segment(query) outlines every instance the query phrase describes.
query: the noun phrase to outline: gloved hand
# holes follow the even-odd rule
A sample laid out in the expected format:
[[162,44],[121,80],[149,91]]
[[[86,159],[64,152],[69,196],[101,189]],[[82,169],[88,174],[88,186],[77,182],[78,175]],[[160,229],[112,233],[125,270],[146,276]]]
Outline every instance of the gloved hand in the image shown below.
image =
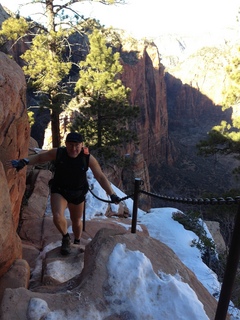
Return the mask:
[[111,201],[116,204],[118,204],[121,200],[116,194],[112,194],[111,196],[110,194]]
[[19,171],[25,167],[29,162],[29,160],[25,158],[23,159],[17,160],[13,160],[11,161],[12,167],[16,168],[17,171]]

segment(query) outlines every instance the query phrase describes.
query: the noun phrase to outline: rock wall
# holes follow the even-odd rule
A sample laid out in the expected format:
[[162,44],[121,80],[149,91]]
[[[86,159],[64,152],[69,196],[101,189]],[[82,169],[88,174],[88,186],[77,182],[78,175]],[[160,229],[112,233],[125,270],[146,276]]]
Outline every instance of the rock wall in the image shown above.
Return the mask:
[[[140,41],[132,46],[130,42],[123,43],[121,56],[124,57],[123,63],[124,71],[122,75],[122,80],[125,86],[131,88],[130,98],[131,104],[140,106],[140,115],[136,124],[136,130],[138,134],[139,142],[139,150],[143,153],[144,159],[148,165],[161,162],[171,164],[172,160],[172,151],[168,133],[168,115],[166,95],[166,86],[164,78],[164,67],[160,62],[160,58],[157,47],[153,43],[149,43],[144,41]],[[134,53],[136,55],[134,60],[132,57]],[[131,149],[128,153],[132,153]]]
[[30,131],[27,114],[26,103],[26,83],[24,75],[20,67],[12,60],[4,54],[0,52],[0,174],[1,190],[0,195],[1,199],[0,204],[0,219],[2,222],[0,225],[0,263],[1,267],[0,272],[0,276],[7,270],[15,259],[21,257],[21,243],[16,233],[22,199],[25,189],[26,169],[18,172],[14,169],[7,168],[7,161],[14,159],[26,157],[28,153],[28,148]]

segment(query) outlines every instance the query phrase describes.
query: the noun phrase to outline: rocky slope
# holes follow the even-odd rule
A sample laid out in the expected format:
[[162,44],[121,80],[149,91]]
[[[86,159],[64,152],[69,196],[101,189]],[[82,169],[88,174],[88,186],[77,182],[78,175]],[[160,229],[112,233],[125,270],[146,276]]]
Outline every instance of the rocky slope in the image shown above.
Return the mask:
[[[80,246],[72,244],[72,253],[68,256],[60,256],[60,238],[59,233],[53,223],[51,215],[45,214],[48,201],[47,183],[51,176],[50,170],[32,168],[31,174],[35,179],[34,187],[27,203],[23,208],[20,220],[19,232],[22,242],[22,258],[16,259],[9,270],[0,278],[0,319],[5,320],[11,319],[32,320],[38,320],[58,314],[59,319],[70,319],[80,318],[93,319],[97,313],[101,319],[110,320],[125,320],[127,314],[129,319],[137,317],[129,310],[119,311],[119,305],[108,300],[111,293],[111,288],[108,284],[108,272],[107,267],[110,255],[117,244],[123,244],[127,250],[140,251],[149,259],[156,273],[160,270],[165,273],[180,276],[183,282],[187,283],[194,291],[203,305],[205,311],[209,319],[213,319],[216,311],[217,301],[197,279],[193,272],[188,269],[166,245],[150,237],[145,227],[138,228],[137,233],[131,233],[131,219],[118,215],[113,218],[108,214],[109,218],[103,219],[96,218],[86,222]],[[67,221],[70,227],[70,220]]]

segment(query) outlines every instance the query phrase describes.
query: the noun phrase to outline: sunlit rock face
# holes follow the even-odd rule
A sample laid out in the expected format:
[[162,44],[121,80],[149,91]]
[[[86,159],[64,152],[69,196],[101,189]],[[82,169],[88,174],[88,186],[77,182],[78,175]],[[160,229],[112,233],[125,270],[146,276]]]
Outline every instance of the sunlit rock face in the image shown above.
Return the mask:
[[130,42],[125,41],[122,48],[123,64],[123,68],[122,81],[126,87],[131,88],[130,97],[131,104],[139,106],[140,110],[140,114],[136,124],[136,128],[138,135],[140,149],[146,162],[152,165],[161,162],[172,163],[171,146],[168,136],[168,116],[166,94],[166,87],[164,77],[164,67],[161,63],[159,53],[157,48],[153,43],[149,43],[142,41],[133,44]]
[[26,170],[24,169],[17,173],[16,170],[7,168],[6,166],[6,162],[11,159],[17,159],[26,157],[28,153],[30,130],[27,114],[26,101],[26,81],[22,69],[17,64],[17,63],[10,59],[4,54],[0,52],[0,161],[2,162],[5,169],[11,200],[14,226],[17,227],[21,202],[25,189],[25,184]]
[[0,52],[0,167],[0,179],[1,183],[0,194],[0,219],[2,222],[0,225],[0,255],[1,259],[0,268],[0,276],[6,272],[16,258],[21,258],[21,243],[16,233],[18,224],[22,199],[25,189],[26,169],[18,172],[14,169],[9,169],[6,164],[8,160],[27,157],[28,151],[29,139],[30,131],[26,106],[26,83],[24,75],[18,64],[4,54]]

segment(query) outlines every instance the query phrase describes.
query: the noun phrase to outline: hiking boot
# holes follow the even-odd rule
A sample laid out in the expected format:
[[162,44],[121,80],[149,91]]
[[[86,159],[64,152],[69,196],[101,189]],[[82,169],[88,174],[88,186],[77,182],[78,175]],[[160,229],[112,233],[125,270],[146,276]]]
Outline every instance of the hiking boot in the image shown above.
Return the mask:
[[71,253],[71,249],[70,244],[71,246],[71,240],[69,235],[65,235],[67,236],[63,236],[62,240],[61,253],[63,255],[67,255]]
[[80,239],[78,240],[79,239],[74,239],[74,244],[80,245]]

